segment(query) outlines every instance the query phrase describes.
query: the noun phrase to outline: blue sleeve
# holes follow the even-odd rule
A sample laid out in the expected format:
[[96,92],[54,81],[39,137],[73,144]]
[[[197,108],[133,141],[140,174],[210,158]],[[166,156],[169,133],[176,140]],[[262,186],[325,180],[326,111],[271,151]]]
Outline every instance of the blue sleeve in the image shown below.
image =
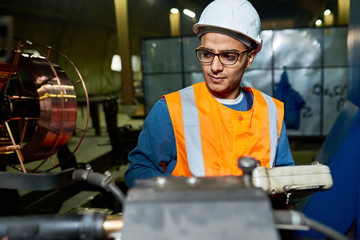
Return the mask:
[[[144,122],[142,131],[139,136],[137,147],[130,152],[128,156],[128,159],[130,163],[128,168],[125,173],[125,180],[127,187],[131,188],[136,179],[145,178],[152,178],[158,176],[170,176],[176,164],[176,145],[174,133],[170,117],[165,98],[163,98],[156,103],[152,109]],[[162,165],[161,167],[161,162],[167,163],[166,173],[165,174]]]
[[286,131],[286,127],[284,122],[283,120],[282,129],[280,135],[279,141],[276,158],[275,161],[275,166],[291,166],[295,165],[291,152],[289,144],[288,137]]

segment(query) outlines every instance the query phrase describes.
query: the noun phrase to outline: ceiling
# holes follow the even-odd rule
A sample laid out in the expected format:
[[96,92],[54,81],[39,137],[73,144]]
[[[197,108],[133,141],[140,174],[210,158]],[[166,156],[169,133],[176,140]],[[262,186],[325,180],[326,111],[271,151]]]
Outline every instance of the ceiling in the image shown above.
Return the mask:
[[[337,8],[337,0],[249,0],[257,10],[262,21],[262,29],[273,29],[313,27],[316,19],[321,18],[325,9],[330,8],[335,15]],[[212,0],[128,0],[130,22],[139,32],[150,29],[154,32],[158,32],[161,37],[169,27],[168,21],[170,8],[175,7],[181,10],[185,8],[189,9],[196,13],[196,18],[198,19],[202,11]],[[181,22],[181,32],[183,35],[192,34],[191,29],[193,22],[189,17],[183,16]]]
[[[9,13],[17,17],[24,17],[48,21],[68,22],[72,20],[86,22],[90,24],[112,28],[115,24],[114,3],[112,0],[40,0],[0,0],[0,15]],[[128,0],[128,11],[130,30],[130,34],[135,35],[140,38],[149,37],[160,37],[169,36],[170,32],[169,14],[169,10],[174,7],[178,8],[180,11],[185,8],[189,9],[196,13],[195,20],[181,14],[181,35],[192,35],[192,26],[199,17],[202,11],[212,0]],[[322,16],[324,10],[330,8],[336,14],[338,0],[249,0],[258,11],[262,22],[262,29],[296,28],[309,27],[313,27],[315,20]]]

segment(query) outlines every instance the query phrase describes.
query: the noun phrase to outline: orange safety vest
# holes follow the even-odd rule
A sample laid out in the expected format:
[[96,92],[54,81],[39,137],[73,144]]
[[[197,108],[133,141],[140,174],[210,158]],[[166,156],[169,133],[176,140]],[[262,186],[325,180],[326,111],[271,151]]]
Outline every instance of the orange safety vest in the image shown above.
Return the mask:
[[251,156],[260,161],[261,166],[269,168],[274,166],[277,148],[281,130],[284,113],[283,103],[253,88],[242,88],[246,91],[252,92],[254,100],[252,108],[247,111],[237,111],[229,108],[218,102],[208,91],[205,82],[198,83],[176,92],[171,93],[165,96],[173,126],[176,141],[177,155],[177,164],[171,175],[178,176],[210,176],[233,175],[241,175],[242,173],[238,166],[238,158],[242,156]]

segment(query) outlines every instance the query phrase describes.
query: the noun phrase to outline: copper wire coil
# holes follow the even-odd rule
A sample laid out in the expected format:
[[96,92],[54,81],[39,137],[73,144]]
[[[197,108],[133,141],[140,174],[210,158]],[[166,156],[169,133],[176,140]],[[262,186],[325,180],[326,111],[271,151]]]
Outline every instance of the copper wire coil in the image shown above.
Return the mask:
[[[22,164],[49,158],[66,145],[76,129],[77,109],[77,100],[74,86],[75,86],[64,71],[58,66],[49,60],[48,58],[21,53],[18,48],[12,59],[12,63],[0,63],[0,134],[0,163],[3,165]],[[87,92],[81,76],[79,77],[84,88],[85,96],[87,99]],[[79,129],[83,132],[83,137],[87,127],[87,118],[83,129]],[[49,55],[54,49],[46,47]]]

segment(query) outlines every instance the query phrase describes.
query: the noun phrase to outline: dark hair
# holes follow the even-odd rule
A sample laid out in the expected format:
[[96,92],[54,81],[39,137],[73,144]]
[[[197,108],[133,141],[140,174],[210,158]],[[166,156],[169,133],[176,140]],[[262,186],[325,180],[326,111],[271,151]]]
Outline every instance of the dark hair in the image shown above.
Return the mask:
[[253,41],[255,45],[255,49],[254,47],[255,50],[257,45],[254,41],[247,36],[241,33],[236,32],[232,30],[224,28],[211,26],[205,26],[203,27],[199,27],[199,31],[198,35],[199,39],[200,39],[202,35],[208,32],[215,32],[223,34],[230,36],[243,43],[248,49],[252,47],[253,43],[252,43]]
[[248,49],[251,51],[252,50],[256,50],[258,46],[258,44],[254,41],[252,39],[250,45]]

